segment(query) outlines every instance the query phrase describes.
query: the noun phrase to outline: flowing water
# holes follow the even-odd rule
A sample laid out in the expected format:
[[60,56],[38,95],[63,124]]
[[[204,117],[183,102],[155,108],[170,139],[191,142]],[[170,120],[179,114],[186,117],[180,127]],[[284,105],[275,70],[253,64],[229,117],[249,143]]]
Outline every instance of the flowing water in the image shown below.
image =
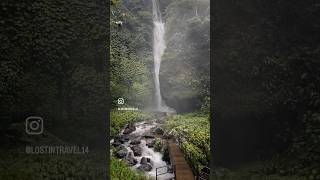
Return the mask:
[[165,41],[164,37],[165,35],[165,25],[162,20],[161,14],[157,0],[152,0],[153,8],[153,26],[154,24],[153,33],[153,49],[154,69],[154,74],[155,94],[155,102],[156,110],[160,111],[164,109],[164,103],[162,102],[162,98],[160,88],[159,74],[160,72],[161,58],[163,54],[166,47],[165,45]]
[[[152,132],[153,129],[159,125],[156,121],[155,119],[150,121],[145,121],[138,123],[135,124],[136,130],[129,134],[130,139],[129,141],[123,144],[127,149],[128,150],[128,154],[131,152],[133,152],[131,148],[130,147],[130,142],[134,139],[141,138],[141,143],[139,144],[140,148],[141,146],[142,152],[141,156],[134,156],[138,163],[131,168],[138,170],[139,166],[141,166],[140,162],[142,158],[143,157],[150,158],[152,166],[152,170],[145,173],[154,179],[156,176],[156,168],[165,166],[169,165],[161,158],[163,158],[163,154],[159,152],[154,151],[154,148],[149,148],[146,144],[146,139],[143,138],[144,134]],[[158,175],[158,180],[166,180],[171,179],[175,176],[174,175],[173,173],[166,173],[166,174],[159,176]],[[166,168],[158,170],[158,173],[163,173],[167,171],[167,169]]]

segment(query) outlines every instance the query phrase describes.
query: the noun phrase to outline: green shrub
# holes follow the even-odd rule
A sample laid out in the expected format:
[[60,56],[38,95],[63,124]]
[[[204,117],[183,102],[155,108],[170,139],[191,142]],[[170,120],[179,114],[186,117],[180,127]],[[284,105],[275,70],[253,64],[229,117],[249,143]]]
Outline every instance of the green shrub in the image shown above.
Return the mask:
[[163,148],[163,144],[160,138],[156,138],[155,141],[154,150],[157,152],[161,152]]
[[139,173],[131,169],[121,160],[119,160],[115,158],[111,158],[110,175],[111,179],[114,180],[145,180],[150,179],[141,173]]
[[137,122],[149,119],[153,116],[149,113],[138,111],[119,111],[113,110],[112,112],[111,110],[110,117],[111,120],[110,125],[110,136],[112,137],[120,133],[120,131],[124,128],[127,123],[132,122]]
[[193,169],[197,171],[208,164],[210,159],[210,125],[209,118],[203,114],[197,113],[189,113],[191,114],[177,115],[170,118],[166,121],[165,128],[168,131],[180,142],[180,147],[184,154],[188,162],[193,168]]

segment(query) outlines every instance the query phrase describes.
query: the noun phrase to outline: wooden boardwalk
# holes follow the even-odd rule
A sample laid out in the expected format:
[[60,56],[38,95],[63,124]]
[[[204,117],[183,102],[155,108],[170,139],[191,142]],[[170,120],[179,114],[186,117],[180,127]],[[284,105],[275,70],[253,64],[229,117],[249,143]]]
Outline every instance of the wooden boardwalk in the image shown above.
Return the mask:
[[186,161],[183,155],[183,154],[176,143],[172,140],[168,140],[168,147],[170,156],[170,160],[172,165],[175,165],[175,172],[176,180],[195,180],[195,178],[190,167]]

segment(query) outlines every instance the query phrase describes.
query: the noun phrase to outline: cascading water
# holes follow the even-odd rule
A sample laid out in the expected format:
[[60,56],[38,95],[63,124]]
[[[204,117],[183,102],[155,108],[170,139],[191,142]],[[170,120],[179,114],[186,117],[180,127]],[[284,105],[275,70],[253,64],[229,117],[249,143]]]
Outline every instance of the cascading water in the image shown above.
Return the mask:
[[165,33],[165,29],[164,24],[162,21],[161,13],[159,7],[157,0],[152,0],[153,6],[153,22],[154,26],[153,31],[153,49],[154,69],[154,74],[155,94],[155,102],[156,110],[161,111],[163,111],[164,107],[163,105],[161,93],[160,88],[159,74],[160,72],[161,58],[163,54],[166,47],[164,37]]

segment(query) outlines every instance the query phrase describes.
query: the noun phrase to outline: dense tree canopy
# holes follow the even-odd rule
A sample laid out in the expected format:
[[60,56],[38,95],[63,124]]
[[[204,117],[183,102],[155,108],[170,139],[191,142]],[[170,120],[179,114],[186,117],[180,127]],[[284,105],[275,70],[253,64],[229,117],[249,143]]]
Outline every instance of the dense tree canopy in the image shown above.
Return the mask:
[[[21,0],[14,1],[4,0],[0,2],[0,39],[1,43],[0,54],[0,141],[1,145],[0,150],[0,179],[19,179],[23,180],[34,179],[106,179],[105,151],[101,156],[96,150],[105,150],[105,130],[107,106],[107,72],[105,67],[107,54],[108,30],[108,5],[105,1],[77,0],[64,1],[40,0],[31,1]],[[26,146],[40,147],[49,145],[53,146],[82,145],[88,147],[90,153],[85,156],[53,154],[31,155],[26,152]],[[27,135],[25,121],[28,116],[41,116],[43,120],[43,133],[38,135]]]
[[[120,3],[116,6],[112,6],[111,11],[111,31],[110,54],[110,72],[111,76],[110,81],[112,98],[115,100],[120,97],[125,98],[128,105],[135,105],[141,108],[151,103],[152,99],[152,91],[153,87],[152,80],[152,42],[150,42],[152,31],[152,16],[150,10],[141,10],[144,4],[126,1],[124,3]],[[121,21],[121,25],[117,24]]]
[[[31,115],[42,116],[45,120],[47,130],[54,132],[71,141],[75,140],[80,141],[91,138],[81,131],[89,124],[95,128],[103,130],[107,96],[105,63],[106,59],[106,42],[108,34],[108,26],[106,17],[107,13],[105,2],[79,1],[48,1],[38,0],[30,2],[21,0],[22,1],[1,1],[1,33],[0,38],[2,43],[0,57],[1,61],[0,68],[1,85],[0,89],[2,134],[14,122],[24,122],[25,118]],[[92,138],[96,138],[93,142],[102,142],[94,136],[93,130]]]

